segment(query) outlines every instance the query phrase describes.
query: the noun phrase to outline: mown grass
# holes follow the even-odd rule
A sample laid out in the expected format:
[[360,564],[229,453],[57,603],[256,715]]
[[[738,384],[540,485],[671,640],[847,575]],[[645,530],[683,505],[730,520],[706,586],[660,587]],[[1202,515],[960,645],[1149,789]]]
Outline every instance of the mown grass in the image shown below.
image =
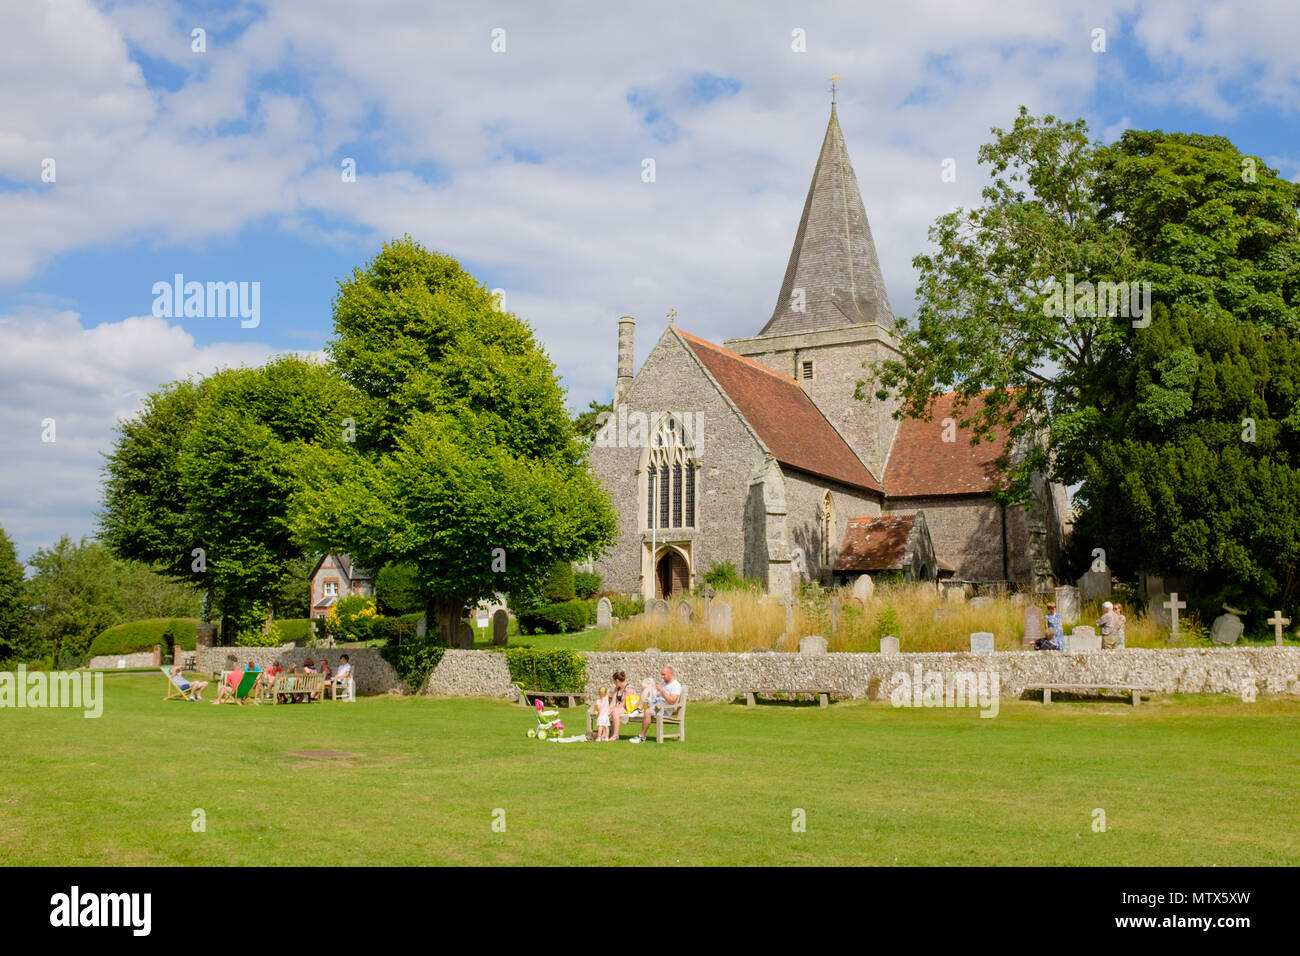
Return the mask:
[[[108,675],[103,718],[91,721],[70,710],[0,710],[0,865],[281,864],[696,864],[1295,865],[1300,863],[1300,807],[1293,798],[1300,780],[1300,701],[1269,697],[1252,704],[1219,697],[1165,697],[1135,709],[1124,703],[1003,701],[997,719],[980,719],[977,710],[897,710],[882,702],[837,703],[831,706],[691,704],[686,744],[550,744],[527,739],[530,713],[505,701],[384,697],[356,702],[237,708],[164,701],[161,675]],[[355,754],[342,760],[307,760],[288,751],[330,748]],[[206,814],[206,832],[192,832],[195,808]],[[493,831],[494,810],[504,810],[505,832]],[[806,815],[806,833],[791,829],[798,809]],[[1105,811],[1106,832],[1092,830],[1097,809]]]

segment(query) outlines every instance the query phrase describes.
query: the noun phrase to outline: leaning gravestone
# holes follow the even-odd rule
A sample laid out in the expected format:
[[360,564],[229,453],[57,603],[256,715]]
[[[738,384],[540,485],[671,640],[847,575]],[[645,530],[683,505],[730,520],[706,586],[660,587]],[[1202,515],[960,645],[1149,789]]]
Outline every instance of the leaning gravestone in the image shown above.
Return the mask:
[[462,619],[459,623],[458,629],[459,647],[463,649],[473,649],[475,638],[474,628],[468,620]]
[[497,646],[505,646],[508,642],[508,612],[504,609],[499,609],[492,615],[492,645]]
[[1031,605],[1026,608],[1024,618],[1024,632],[1023,645],[1030,646],[1043,637],[1044,623],[1043,610],[1036,605]]
[[1110,599],[1112,591],[1111,573],[1109,569],[1102,571],[1096,571],[1090,570],[1080,577],[1077,582],[1080,597],[1081,601],[1102,601]]
[[973,609],[977,609],[988,608],[992,606],[994,602],[992,596],[982,595],[973,598],[968,602],[968,606]]
[[1063,625],[1068,625],[1078,622],[1080,615],[1080,600],[1078,588],[1067,586],[1062,586],[1055,589],[1056,606]]
[[1097,634],[1092,626],[1080,626],[1074,628],[1066,639],[1066,650],[1074,652],[1083,651],[1094,651],[1101,650],[1101,636]]
[[970,634],[970,649],[972,653],[990,653],[994,651],[995,635],[990,632],[977,632]]
[[694,611],[692,605],[683,599],[676,608],[676,614],[677,622],[681,624],[689,624],[693,621],[694,615]]
[[828,646],[827,640],[824,637],[813,635],[802,637],[799,643],[799,653],[806,655],[826,655]]
[[730,605],[722,600],[713,600],[710,605],[708,617],[709,628],[712,634],[720,636],[730,636],[732,632],[732,610]]
[[612,605],[607,597],[601,597],[597,605],[597,615],[596,626],[601,629],[607,629],[611,627],[612,619]]
[[653,599],[646,608],[653,621],[658,624],[663,624],[667,623],[670,611],[668,603],[661,599]]
[[880,646],[880,653],[886,655],[899,654],[899,639],[894,636],[886,636],[881,639]]
[[1234,614],[1226,613],[1215,618],[1211,626],[1211,636],[1213,643],[1227,645],[1234,645],[1244,630],[1244,625],[1239,617]]
[[872,600],[874,593],[874,581],[870,574],[863,574],[858,577],[854,583],[852,591],[853,597],[865,601]]

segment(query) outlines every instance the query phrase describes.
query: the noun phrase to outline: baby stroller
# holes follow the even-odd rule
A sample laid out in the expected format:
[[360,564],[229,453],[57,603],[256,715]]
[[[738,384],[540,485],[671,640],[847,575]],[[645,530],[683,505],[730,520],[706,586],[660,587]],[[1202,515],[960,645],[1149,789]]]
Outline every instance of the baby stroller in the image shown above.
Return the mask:
[[529,738],[534,738],[540,740],[545,740],[550,736],[556,735],[565,728],[563,724],[558,718],[559,710],[545,710],[542,702],[539,698],[534,700],[534,709],[537,725],[529,729],[527,733]]

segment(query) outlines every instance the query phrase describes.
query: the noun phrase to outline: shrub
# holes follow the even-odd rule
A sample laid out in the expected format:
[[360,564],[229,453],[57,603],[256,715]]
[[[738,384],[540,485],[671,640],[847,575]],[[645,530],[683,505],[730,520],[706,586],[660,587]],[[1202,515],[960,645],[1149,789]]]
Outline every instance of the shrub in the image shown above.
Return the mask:
[[566,633],[580,631],[592,620],[593,609],[584,601],[573,600],[544,606],[518,613],[519,631],[524,634],[541,633]]
[[571,564],[562,561],[555,564],[542,583],[542,596],[545,601],[552,604],[573,601],[575,597],[575,585],[574,574]]
[[235,646],[246,647],[279,647],[285,642],[280,630],[279,623],[273,620],[268,627],[259,621],[246,626],[238,631],[235,642]]
[[379,649],[381,656],[391,664],[413,693],[418,693],[427,681],[429,676],[442,658],[447,648],[430,640],[412,640],[397,644],[390,644]]
[[641,596],[637,596],[631,599],[611,596],[611,614],[625,621],[637,614],[643,613],[645,609],[645,599]]
[[892,600],[887,600],[881,610],[877,615],[871,633],[871,638],[878,646],[881,639],[887,636],[901,636],[901,624],[897,613],[894,608]]
[[276,622],[281,634],[282,642],[287,643],[292,642],[302,646],[308,645],[311,640],[311,620],[307,618],[277,618]]
[[576,597],[584,600],[593,597],[599,591],[602,581],[601,575],[594,572],[574,572],[574,591]]
[[377,616],[374,600],[363,596],[350,596],[336,603],[325,618],[327,633],[338,643],[364,642],[372,639],[373,623]]
[[137,652],[151,651],[155,645],[162,644],[165,650],[169,648],[167,632],[171,631],[176,644],[187,650],[195,650],[197,619],[154,619],[123,623],[106,629],[96,636],[88,650],[89,656],[110,655],[122,655]]
[[[750,590],[756,593],[763,591],[761,582],[751,578],[742,577],[737,571],[733,562],[729,561],[722,561],[713,563],[705,573],[702,582],[712,587],[716,591]],[[703,587],[699,586],[697,592],[702,591]]]
[[512,682],[521,683],[526,690],[565,692],[580,692],[585,688],[587,679],[585,655],[569,649],[540,650],[524,647],[505,649],[505,655]]

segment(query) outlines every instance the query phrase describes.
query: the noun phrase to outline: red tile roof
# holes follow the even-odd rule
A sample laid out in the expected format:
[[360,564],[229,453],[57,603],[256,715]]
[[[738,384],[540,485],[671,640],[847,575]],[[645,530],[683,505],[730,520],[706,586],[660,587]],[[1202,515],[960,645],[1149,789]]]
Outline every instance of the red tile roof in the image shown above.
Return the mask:
[[944,419],[951,418],[957,421],[974,413],[977,399],[962,415],[954,412],[956,393],[948,393],[934,399],[931,421],[908,418],[901,421],[886,468],[884,483],[888,497],[932,496],[991,492],[1003,473],[995,463],[1003,452],[1006,440],[1006,429],[995,431],[995,441],[983,441],[973,447],[970,443],[971,428],[957,428],[954,441],[943,442]]
[[865,517],[849,519],[834,570],[848,572],[866,572],[901,568],[908,541],[912,532],[916,515],[889,515],[876,518]]
[[880,485],[845,441],[794,379],[777,373],[753,360],[680,330],[676,330],[729,397],[778,461],[793,468],[850,485],[880,492]]

